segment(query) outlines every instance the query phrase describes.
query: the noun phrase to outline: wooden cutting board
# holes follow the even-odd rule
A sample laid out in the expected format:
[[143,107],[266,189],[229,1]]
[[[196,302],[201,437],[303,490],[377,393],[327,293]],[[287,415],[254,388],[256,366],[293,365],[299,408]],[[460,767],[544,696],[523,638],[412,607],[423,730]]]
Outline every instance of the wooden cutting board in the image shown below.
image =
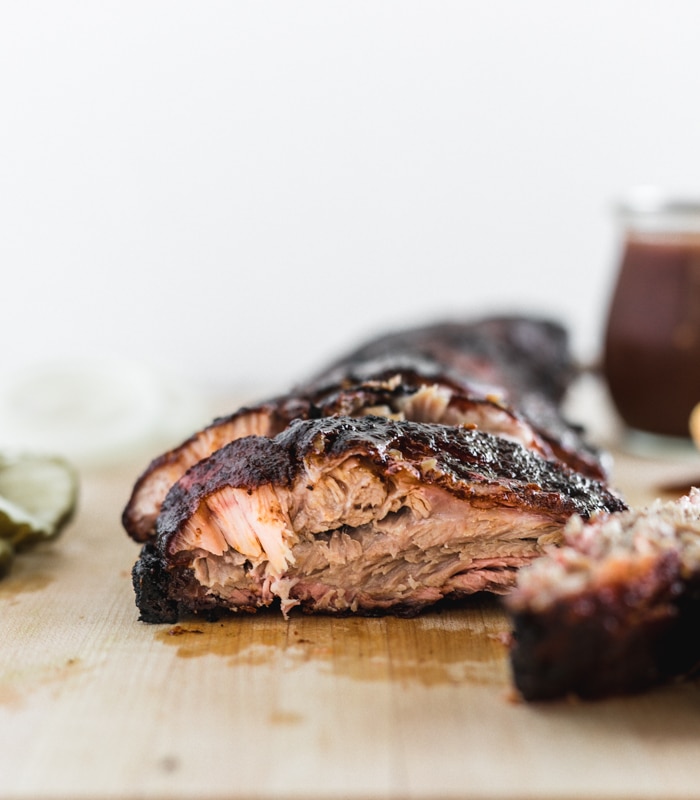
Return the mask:
[[[139,548],[121,531],[119,517],[141,463],[106,471],[84,471],[79,515],[60,540],[20,557],[11,575],[0,584],[0,797],[5,798],[503,798],[686,798],[700,795],[700,683],[665,687],[641,696],[593,703],[522,704],[512,694],[504,636],[509,627],[496,600],[477,597],[456,608],[426,614],[416,619],[337,619],[294,616],[288,621],[270,613],[213,623],[200,622],[152,626],[138,623],[129,574]],[[695,462],[617,455],[613,480],[634,503],[643,504],[659,493],[659,485],[684,481],[700,471]]]

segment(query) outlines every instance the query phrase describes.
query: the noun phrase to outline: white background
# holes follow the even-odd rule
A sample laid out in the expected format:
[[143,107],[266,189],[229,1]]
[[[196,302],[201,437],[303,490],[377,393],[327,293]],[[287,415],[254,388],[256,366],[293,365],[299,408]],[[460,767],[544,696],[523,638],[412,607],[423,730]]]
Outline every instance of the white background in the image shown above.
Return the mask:
[[550,313],[570,326],[575,350],[587,359],[597,353],[618,250],[612,205],[628,187],[645,182],[694,193],[700,185],[700,6],[690,0],[640,0],[425,2],[137,2],[14,2],[0,6],[0,263],[3,275],[0,329],[5,370],[55,357],[125,357],[171,373],[188,386],[285,388],[374,330],[453,316],[512,310]]

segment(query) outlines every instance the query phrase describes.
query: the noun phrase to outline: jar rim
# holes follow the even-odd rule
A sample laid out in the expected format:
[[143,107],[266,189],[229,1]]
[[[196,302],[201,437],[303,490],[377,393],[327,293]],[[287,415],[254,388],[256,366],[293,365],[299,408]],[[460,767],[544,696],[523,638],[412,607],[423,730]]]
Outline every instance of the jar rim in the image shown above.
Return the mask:
[[656,187],[644,186],[633,189],[620,199],[617,205],[617,210],[620,215],[628,217],[665,216],[683,216],[694,217],[700,215],[700,194],[695,196],[686,194],[668,192]]

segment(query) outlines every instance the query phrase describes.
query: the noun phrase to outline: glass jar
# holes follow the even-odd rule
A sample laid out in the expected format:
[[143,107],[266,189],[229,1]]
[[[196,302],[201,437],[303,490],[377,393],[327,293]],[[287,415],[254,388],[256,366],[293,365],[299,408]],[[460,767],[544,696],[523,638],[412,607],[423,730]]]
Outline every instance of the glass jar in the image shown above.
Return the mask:
[[617,278],[608,315],[604,346],[603,369],[612,400],[622,419],[632,431],[675,437],[689,438],[689,418],[692,410],[700,401],[700,200],[679,199],[645,192],[630,197],[620,208],[620,220],[623,231],[622,250]]

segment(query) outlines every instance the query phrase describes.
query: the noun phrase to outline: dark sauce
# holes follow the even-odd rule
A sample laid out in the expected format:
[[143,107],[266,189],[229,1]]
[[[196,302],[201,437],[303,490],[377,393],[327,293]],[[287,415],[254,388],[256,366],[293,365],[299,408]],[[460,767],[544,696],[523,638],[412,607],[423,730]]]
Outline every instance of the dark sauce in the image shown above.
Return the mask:
[[610,309],[604,349],[604,371],[613,402],[625,423],[632,428],[649,433],[680,437],[689,437],[688,421],[691,411],[700,400],[700,234],[699,235],[631,236],[627,241]]

